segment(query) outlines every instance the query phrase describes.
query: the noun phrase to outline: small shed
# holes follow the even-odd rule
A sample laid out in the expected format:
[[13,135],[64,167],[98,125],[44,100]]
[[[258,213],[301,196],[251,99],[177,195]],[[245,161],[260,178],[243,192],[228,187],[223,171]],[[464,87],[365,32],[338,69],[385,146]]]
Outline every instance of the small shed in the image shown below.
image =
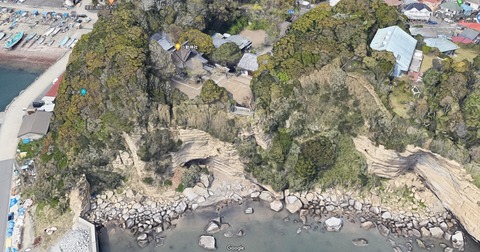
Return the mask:
[[257,55],[249,53],[245,53],[239,62],[237,66],[237,67],[241,69],[243,74],[248,75],[253,75],[253,72],[257,70],[258,70],[258,68]]
[[41,138],[46,135],[48,131],[51,117],[53,113],[41,111],[36,111],[35,113],[28,115],[23,118],[23,121],[20,129],[18,135],[19,138],[26,139],[26,138],[36,140]]

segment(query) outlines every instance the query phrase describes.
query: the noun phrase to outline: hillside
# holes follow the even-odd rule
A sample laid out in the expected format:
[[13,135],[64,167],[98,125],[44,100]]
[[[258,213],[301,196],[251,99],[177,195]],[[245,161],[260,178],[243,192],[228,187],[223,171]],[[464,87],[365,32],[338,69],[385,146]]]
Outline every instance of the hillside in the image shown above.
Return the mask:
[[[178,138],[178,129],[189,128],[203,130],[222,141],[234,143],[247,170],[259,183],[271,185],[276,191],[284,189],[303,190],[318,185],[326,186],[369,187],[380,185],[379,179],[367,172],[367,163],[363,155],[355,149],[352,137],[362,135],[390,149],[401,151],[409,144],[427,148],[443,156],[468,165],[473,171],[478,169],[479,153],[478,66],[467,61],[457,62],[448,59],[436,62],[424,78],[426,91],[419,98],[412,97],[408,82],[387,78],[395,60],[391,54],[371,51],[368,44],[377,29],[391,25],[403,26],[396,11],[379,1],[342,1],[333,9],[323,4],[307,13],[294,22],[285,36],[273,45],[273,56],[259,56],[260,69],[256,72],[251,84],[254,95],[256,113],[254,118],[234,117],[228,109],[232,99],[225,99],[225,92],[213,88],[221,97],[204,96],[191,101],[176,89],[171,90],[169,81],[174,71],[170,58],[155,44],[149,43],[148,37],[173,19],[143,10],[132,3],[121,5],[119,9],[100,18],[93,31],[80,40],[74,50],[60,90],[51,131],[43,143],[38,179],[32,191],[36,199],[64,210],[68,208],[67,192],[73,188],[81,174],[85,174],[94,192],[115,188],[127,183],[140,184],[149,191],[158,191],[172,176],[171,152],[176,152],[182,143]],[[118,170],[112,163],[122,157],[123,153],[141,161],[144,166]],[[394,112],[391,103],[399,94],[410,98],[408,114],[401,116]],[[88,89],[84,98],[77,92],[82,88]]]

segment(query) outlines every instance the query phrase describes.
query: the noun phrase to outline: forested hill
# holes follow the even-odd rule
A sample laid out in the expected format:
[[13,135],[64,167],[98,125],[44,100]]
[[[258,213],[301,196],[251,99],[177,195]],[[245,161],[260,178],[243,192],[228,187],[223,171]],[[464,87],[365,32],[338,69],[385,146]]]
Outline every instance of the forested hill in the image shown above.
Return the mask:
[[[122,133],[139,136],[138,145],[140,159],[146,162],[154,187],[170,177],[169,152],[176,150],[180,143],[176,140],[174,132],[178,126],[201,129],[224,141],[229,141],[235,144],[250,173],[261,182],[272,186],[277,190],[288,188],[300,190],[319,184],[326,186],[337,185],[356,187],[375,185],[376,179],[366,174],[366,166],[362,155],[355,150],[351,137],[357,135],[366,135],[377,143],[400,151],[406,144],[427,145],[442,155],[474,165],[480,158],[478,137],[479,122],[477,69],[480,64],[450,60],[438,61],[425,77],[425,92],[419,97],[412,97],[409,83],[402,80],[390,80],[388,76],[396,59],[389,53],[371,51],[368,45],[377,29],[392,25],[403,27],[402,16],[381,1],[343,0],[334,8],[321,4],[296,20],[291,26],[286,35],[274,44],[273,55],[259,56],[259,68],[251,82],[256,112],[253,120],[232,116],[228,110],[231,101],[224,90],[210,82],[205,83],[206,88],[198,99],[189,100],[177,90],[170,90],[168,81],[175,71],[169,56],[154,43],[149,43],[148,36],[160,30],[176,33],[181,24],[183,32],[196,27],[208,32],[213,13],[206,9],[199,17],[206,27],[197,27],[200,20],[189,20],[192,9],[172,7],[175,15],[169,16],[161,11],[145,11],[132,3],[120,4],[118,9],[100,18],[91,33],[82,37],[75,47],[64,79],[60,87],[52,129],[44,141],[37,183],[33,191],[37,200],[66,208],[69,202],[65,195],[74,185],[79,174],[85,174],[96,191],[117,187],[128,180],[128,172],[113,169],[111,164],[121,150],[127,150]],[[253,136],[248,137],[239,133],[259,129],[267,136],[268,148],[262,149]],[[408,98],[409,109],[400,116],[392,105],[398,94]],[[219,14],[226,23],[238,23],[239,16],[235,14],[232,21]],[[81,88],[88,89],[85,98],[78,93]],[[238,3],[234,2],[230,7],[238,11]]]

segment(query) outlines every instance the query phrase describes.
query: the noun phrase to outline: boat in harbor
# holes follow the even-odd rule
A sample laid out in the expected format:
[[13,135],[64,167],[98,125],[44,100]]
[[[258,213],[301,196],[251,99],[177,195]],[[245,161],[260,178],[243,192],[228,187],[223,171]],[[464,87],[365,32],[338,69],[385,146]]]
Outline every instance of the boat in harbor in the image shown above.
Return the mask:
[[35,45],[36,41],[40,38],[40,35],[36,35],[32,40],[32,42],[29,47],[31,47],[34,43]]
[[75,39],[74,41],[70,46],[71,49],[75,46],[78,41],[78,39]]
[[0,32],[0,40],[4,38],[6,34],[2,32]]
[[67,36],[60,42],[59,46],[62,47],[68,42],[69,38],[69,36]]
[[33,34],[28,35],[25,40],[25,44],[26,43],[32,39],[36,36],[36,33],[31,33]]
[[38,40],[37,44],[40,45],[45,41],[45,36],[41,36]]
[[24,32],[18,32],[10,39],[9,39],[5,45],[6,50],[7,49],[11,49],[23,38],[24,34]]
[[54,32],[55,28],[56,27],[53,27],[48,30],[46,31],[48,32],[45,32],[44,36],[48,36]]
[[48,42],[47,43],[48,46],[52,46],[55,41],[56,40],[52,40]]
[[56,28],[55,28],[52,34],[52,36],[56,36],[54,35],[58,34],[58,32],[62,29],[58,27]]
[[65,44],[65,48],[69,48],[70,46],[75,40],[76,39],[72,38]]
[[10,39],[13,35],[13,33],[11,33],[7,35],[6,36],[5,40],[6,40]]

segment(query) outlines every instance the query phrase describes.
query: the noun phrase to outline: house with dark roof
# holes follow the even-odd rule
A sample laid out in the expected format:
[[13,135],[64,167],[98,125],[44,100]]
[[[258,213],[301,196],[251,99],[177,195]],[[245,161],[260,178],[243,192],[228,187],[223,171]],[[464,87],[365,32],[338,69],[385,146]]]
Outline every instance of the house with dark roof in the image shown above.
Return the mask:
[[410,35],[397,26],[392,26],[377,30],[375,35],[370,44],[370,46],[373,50],[382,51],[387,51],[393,53],[396,59],[396,63],[392,75],[393,76],[397,77],[404,73],[408,72],[414,54],[417,41]]
[[52,114],[53,113],[41,111],[35,111],[37,112],[24,116],[18,135],[19,138],[36,140],[41,138],[46,135],[48,131]]
[[257,55],[249,53],[245,53],[237,65],[237,67],[241,70],[243,74],[252,76],[254,71],[258,70]]
[[420,20],[427,21],[430,19],[432,12],[431,8],[425,4],[421,3],[412,3],[404,6],[402,10],[404,15],[408,17],[411,20]]
[[[174,64],[177,68],[181,70],[186,69],[195,70],[195,68],[199,65],[204,69],[208,71],[208,68],[204,67],[208,64],[208,60],[203,57],[202,54],[195,50],[188,47],[188,40],[181,45],[180,50],[176,50],[172,51],[171,57]],[[196,61],[200,62],[200,64],[195,64],[194,61]]]
[[425,42],[427,46],[436,48],[441,52],[447,55],[452,55],[456,52],[454,51],[460,48],[457,44],[456,44],[444,38],[428,38],[424,39],[424,43]]

